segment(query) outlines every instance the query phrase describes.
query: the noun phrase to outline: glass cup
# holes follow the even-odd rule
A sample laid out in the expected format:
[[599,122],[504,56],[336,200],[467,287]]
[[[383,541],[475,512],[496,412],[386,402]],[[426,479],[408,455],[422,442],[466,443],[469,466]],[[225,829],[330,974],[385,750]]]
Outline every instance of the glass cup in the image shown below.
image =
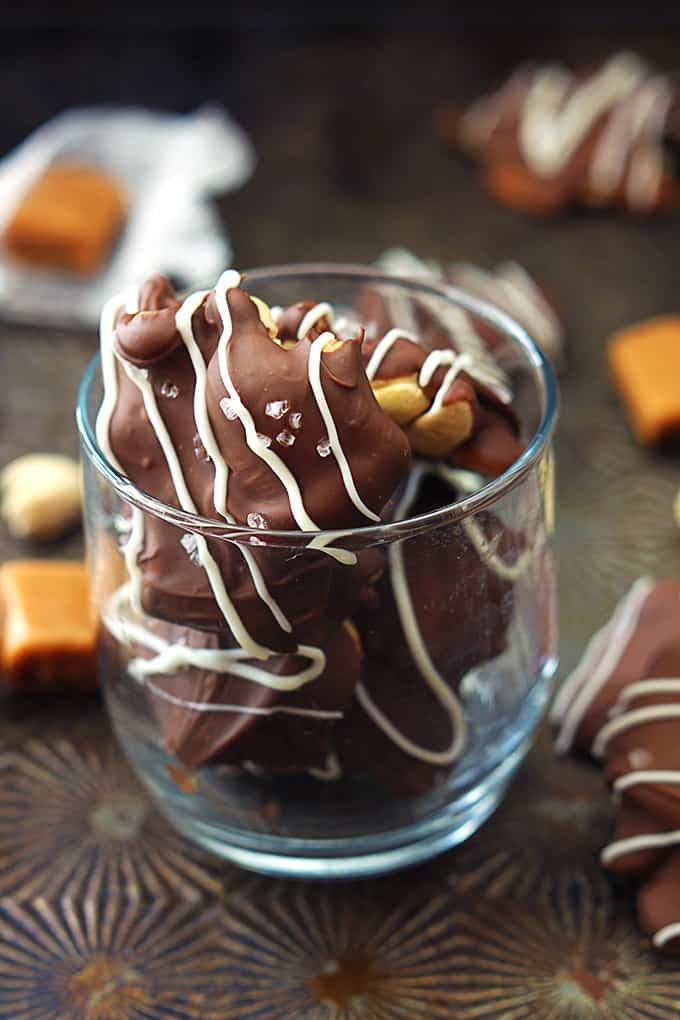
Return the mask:
[[[359,267],[313,265],[262,269],[247,273],[248,291],[275,307],[303,300],[330,301],[349,327],[360,296],[372,287],[407,314],[418,304],[456,333],[472,324],[493,340],[494,356],[510,377],[527,446],[510,468],[494,480],[435,461],[416,460],[408,482],[387,509],[386,522],[337,532],[271,532],[203,518],[158,501],[118,472],[98,444],[94,422],[104,394],[98,356],[89,367],[80,387],[77,414],[84,463],[86,536],[94,602],[100,624],[98,658],[100,681],[115,731],[133,767],[173,825],[201,845],[248,868],[274,874],[334,878],[372,874],[412,864],[463,841],[492,813],[530,746],[556,667],[555,581],[551,542],[553,515],[552,435],[557,409],[556,383],[549,365],[523,329],[502,312],[451,287],[397,279]],[[300,644],[296,652],[257,662],[180,598],[153,601],[154,582],[172,593],[171,580],[145,577],[146,537],[179,543],[190,557],[200,541],[240,562],[267,583],[284,577],[283,593],[319,623],[319,644]]]

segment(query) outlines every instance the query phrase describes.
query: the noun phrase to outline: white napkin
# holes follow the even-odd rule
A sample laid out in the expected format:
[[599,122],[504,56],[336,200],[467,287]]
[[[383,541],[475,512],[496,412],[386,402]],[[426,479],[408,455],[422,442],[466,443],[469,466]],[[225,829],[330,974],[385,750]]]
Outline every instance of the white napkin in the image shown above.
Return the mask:
[[139,109],[97,108],[68,111],[49,121],[0,162],[0,232],[4,227],[24,193],[56,157],[102,166],[121,182],[128,196],[129,208],[125,224],[111,256],[98,274],[85,279],[46,269],[25,268],[7,260],[0,251],[0,316],[13,320],[60,326],[95,327],[104,301],[130,284],[141,280],[154,270],[176,277],[188,289],[211,284],[230,263],[232,253],[209,197],[241,186],[253,172],[254,152],[245,134],[219,106],[209,106],[187,115],[164,114]]

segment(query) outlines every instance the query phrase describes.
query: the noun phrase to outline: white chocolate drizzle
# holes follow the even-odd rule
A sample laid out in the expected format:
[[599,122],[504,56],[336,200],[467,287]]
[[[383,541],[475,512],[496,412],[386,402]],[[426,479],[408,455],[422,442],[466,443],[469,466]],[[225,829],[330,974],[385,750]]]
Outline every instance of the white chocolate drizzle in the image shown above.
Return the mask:
[[396,342],[400,339],[405,339],[415,343],[417,342],[416,338],[413,333],[395,327],[387,331],[380,340],[373,351],[369,360],[366,366],[366,374],[369,381],[373,380],[382,362]]
[[[181,508],[186,512],[197,513],[197,509],[186,484],[179,459],[164,421],[160,413],[153,389],[144,371],[124,360],[124,368],[130,379],[140,390],[148,417],[163,452]],[[228,593],[219,567],[209,550],[205,538],[201,535],[195,533],[196,549],[199,562],[206,574],[217,604],[234,636],[244,650],[253,658],[266,659],[271,654],[270,650],[253,639],[247,630]]]
[[648,79],[634,92],[628,101],[619,104],[607,122],[592,159],[590,180],[594,190],[605,195],[615,192],[625,180],[626,199],[633,208],[648,209],[656,199],[664,168],[658,142],[674,95],[665,75]]
[[612,715],[619,714],[634,700],[639,697],[645,697],[651,695],[680,695],[680,678],[659,678],[655,677],[634,682],[623,688],[612,710]]
[[[244,648],[224,649],[197,649],[182,643],[171,644],[144,626],[129,619],[128,608],[130,589],[127,583],[117,590],[111,598],[109,606],[103,615],[104,622],[112,635],[123,644],[128,646],[135,644],[154,653],[154,657],[133,659],[128,666],[128,671],[137,681],[144,682],[150,676],[176,674],[180,669],[195,668],[216,673],[238,676],[277,691],[294,691],[318,678],[325,668],[325,655],[321,649],[306,645],[300,645],[293,654],[309,661],[309,665],[297,674],[275,675],[245,660],[250,657]],[[286,653],[270,653],[279,656]]]
[[334,310],[332,305],[326,302],[321,302],[312,307],[304,316],[298,328],[297,335],[298,340],[304,339],[309,331],[314,328],[321,319],[325,318],[332,327],[334,320]]
[[[401,625],[411,656],[421,675],[450,720],[452,735],[449,747],[439,752],[421,747],[402,734],[371,698],[363,682],[358,683],[356,690],[357,699],[376,725],[403,752],[433,766],[451,765],[461,754],[465,744],[466,725],[464,715],[458,699],[437,670],[425,645],[413,606],[407,581],[403,553],[403,543],[395,542],[389,548],[388,553],[391,584]],[[419,466],[414,469],[400,501],[395,511],[395,520],[404,516],[414,502],[425,469]]]
[[330,547],[330,543],[338,539],[351,534],[351,531],[336,531],[323,533],[316,536],[308,542],[306,548],[319,550],[335,559],[341,564],[353,566],[357,563],[357,555],[348,550]]
[[[464,371],[474,379],[489,388],[504,405],[511,402],[512,394],[507,384],[507,377],[485,349],[482,341],[465,312],[452,306],[446,310],[446,331],[459,350],[439,348],[430,352],[421,366],[418,381],[421,388],[427,385],[438,368],[443,365],[451,366],[438,391],[432,409],[439,408],[450,386],[459,372]],[[366,373],[370,381],[374,379],[387,355],[397,341],[401,338],[416,342],[414,332],[396,327],[387,331],[375,347],[367,364]],[[393,310],[390,315],[394,319]]]
[[674,785],[680,784],[680,770],[651,769],[647,770],[640,769],[630,772],[618,777],[613,784],[613,790],[615,794],[620,794],[635,786],[651,784]]
[[553,178],[563,172],[600,118],[604,116],[608,118],[596,143],[589,165],[589,184],[595,196],[611,196],[624,184],[626,199],[632,208],[649,209],[658,197],[664,170],[660,139],[673,95],[667,76],[650,77],[647,67],[633,54],[619,53],[606,62],[598,72],[579,82],[574,75],[559,68],[549,67],[534,76],[520,109],[518,132],[519,148],[529,168],[539,177]]
[[308,774],[320,781],[327,782],[331,782],[339,780],[343,776],[342,769],[336,753],[330,752],[327,757],[323,767],[309,769]]
[[461,372],[465,372],[472,378],[490,387],[499,385],[500,381],[497,373],[492,373],[484,366],[478,363],[470,353],[464,352],[457,353],[451,350],[435,350],[429,353],[421,368],[418,378],[419,385],[423,389],[428,385],[436,371],[443,366],[449,366],[430,406],[430,411],[435,412],[441,409],[445,397],[456,378]]
[[[591,640],[578,667],[565,682],[553,709],[553,717],[562,724],[557,744],[559,750],[568,750],[590,705],[611,678],[639,624],[641,612],[654,584],[650,578],[640,578],[620,603],[611,619]],[[680,697],[680,677],[652,677],[631,682],[622,688],[605,721],[596,734],[590,751],[596,757],[604,758],[611,741],[637,727],[680,719],[680,703],[661,702],[635,707],[637,699],[656,697]],[[614,840],[604,847],[601,853],[601,861],[606,867],[621,857],[647,850],[666,849],[680,844],[680,829],[661,832],[646,832]],[[615,779],[611,787],[616,798],[639,786],[680,786],[680,769],[634,768]],[[680,922],[674,922],[659,929],[652,937],[653,945],[660,947],[680,935]],[[629,755],[630,764],[634,763],[634,752]]]
[[[177,697],[148,679],[145,679],[145,686],[156,696],[183,709],[198,712],[213,712],[265,717],[276,715],[288,715],[319,720],[337,721],[343,718],[343,713],[334,711],[307,709],[301,707],[281,705],[275,705],[266,708],[262,707],[214,702],[197,702]],[[331,778],[326,776],[322,777],[317,774],[316,778]],[[310,774],[314,774],[314,770],[310,770]]]
[[624,838],[614,841],[604,848],[601,854],[601,862],[606,865],[616,858],[643,850],[665,848],[680,844],[680,830],[673,830],[668,832],[643,834]]
[[380,517],[365,504],[358,493],[351,470],[340,441],[334,419],[324,393],[321,377],[321,357],[324,347],[329,341],[334,339],[334,334],[330,332],[323,333],[311,344],[308,361],[309,382],[319,411],[327,431],[330,446],[339,468],[346,491],[351,501],[358,511],[373,522],[380,522]]
[[664,946],[669,942],[680,935],[680,922],[674,922],[663,927],[652,936],[652,942],[655,947],[660,948]]
[[555,744],[557,752],[564,753],[569,750],[581,723],[590,706],[609,680],[635,631],[646,600],[654,585],[652,578],[642,577],[636,582],[618,606],[610,621],[594,635],[589,643],[579,664],[565,680],[553,705],[551,712],[551,720],[560,725]]
[[645,68],[637,58],[630,54],[622,53],[612,58],[596,73],[576,85],[574,75],[558,67],[550,67],[536,75],[530,87],[521,112],[518,130],[518,143],[523,156],[533,172],[542,177],[555,177],[565,168],[597,120],[640,86],[646,74]]
[[661,704],[646,706],[628,711],[608,721],[599,731],[592,745],[592,754],[596,757],[603,757],[606,751],[608,743],[614,738],[627,730],[652,723],[674,719],[680,719],[680,704]]
[[[199,437],[208,456],[213,463],[215,474],[213,492],[213,502],[216,512],[231,524],[236,524],[235,520],[227,511],[227,491],[229,471],[215,438],[208,415],[206,395],[207,381],[206,364],[193,334],[192,317],[208,295],[208,291],[191,294],[177,311],[175,318],[177,329],[187,349],[195,374],[195,383],[193,405],[194,417]],[[239,545],[239,551],[246,561],[257,593],[270,610],[280,627],[289,634],[292,628],[284,613],[269,592],[258,564],[250,550]]]
[[[474,514],[463,518],[461,523],[464,531],[476,550],[480,558],[491,571],[503,579],[514,582],[524,575],[530,565],[533,555],[531,547],[526,548],[510,563],[499,556],[497,550],[498,540],[489,540]],[[438,463],[430,469],[449,485],[460,488],[467,493],[473,493],[479,486],[478,478],[471,472],[462,469],[450,468]]]
[[297,479],[277,453],[259,439],[252,415],[243,403],[234,385],[229,372],[227,360],[227,351],[232,329],[232,323],[227,301],[227,290],[240,286],[241,276],[236,270],[227,270],[220,278],[215,287],[215,294],[217,306],[222,322],[222,331],[217,350],[219,368],[223,384],[228,393],[231,404],[243,426],[248,447],[263,460],[279,479],[286,491],[293,516],[298,527],[304,531],[316,531],[320,530],[305,509]]

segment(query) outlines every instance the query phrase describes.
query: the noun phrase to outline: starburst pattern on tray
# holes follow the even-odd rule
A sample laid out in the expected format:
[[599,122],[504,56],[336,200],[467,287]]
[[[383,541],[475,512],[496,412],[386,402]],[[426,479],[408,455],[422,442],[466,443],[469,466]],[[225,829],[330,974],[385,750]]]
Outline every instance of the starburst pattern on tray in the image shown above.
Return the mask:
[[174,896],[189,900],[243,892],[256,879],[195,847],[177,833],[161,817],[129,769],[111,736],[103,741],[77,748],[66,738],[44,741],[28,739],[21,750],[10,750],[0,754],[0,895],[23,901],[40,895],[50,900],[61,894],[73,897],[97,896],[102,888],[111,895],[142,896]]
[[509,897],[503,901],[479,900],[453,912],[452,923],[456,930],[456,960],[451,962],[451,1015],[464,1020],[619,1020],[669,1020],[676,1017],[680,977],[677,961],[655,954],[621,909],[615,919],[610,903],[598,902],[581,892],[571,896],[561,896],[548,908]]
[[511,891],[518,896],[549,896],[556,885],[589,884],[594,893],[607,882],[600,865],[599,854],[607,839],[612,823],[611,803],[599,771],[588,764],[570,759],[554,760],[552,769],[545,765],[554,754],[551,745],[552,737],[546,724],[538,737],[540,749],[527,759],[498,810],[484,826],[460,847],[436,861],[430,868],[438,880],[444,876],[457,892],[465,894],[473,890],[495,898]]
[[0,1017],[9,1020],[190,1020],[221,1020],[232,1015],[230,995],[218,951],[220,907],[197,909],[196,904],[161,901],[147,903],[114,896],[101,902],[91,897],[79,905],[66,901],[53,905],[40,898],[33,905],[20,905],[6,900],[0,903]]
[[265,895],[233,902],[224,913],[223,959],[233,992],[234,1015],[243,1020],[412,1020],[420,1016],[433,1020],[615,1020],[676,1020],[680,980],[677,961],[657,957],[627,916],[615,918],[609,901],[594,898],[582,889],[561,890],[549,901],[519,900],[511,890],[507,898],[493,900],[473,895],[464,898],[455,893],[400,895],[386,884],[377,892],[373,884],[353,888],[279,887]]
[[420,1016],[433,1020],[452,1017],[449,1001],[450,971],[454,958],[454,933],[450,925],[451,901],[441,896],[421,898],[384,891],[376,896],[373,883],[349,888],[306,886],[272,886],[271,895],[235,901],[225,910],[224,963],[233,983],[234,1013],[241,1020],[331,1020],[411,1020]]

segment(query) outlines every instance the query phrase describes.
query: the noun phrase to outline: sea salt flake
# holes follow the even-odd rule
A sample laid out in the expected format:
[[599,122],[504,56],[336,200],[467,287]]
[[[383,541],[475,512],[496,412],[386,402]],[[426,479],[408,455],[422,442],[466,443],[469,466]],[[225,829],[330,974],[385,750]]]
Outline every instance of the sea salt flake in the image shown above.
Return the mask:
[[293,412],[289,415],[288,421],[292,429],[298,430],[301,429],[302,425],[303,417],[302,412],[297,411]]
[[257,512],[250,512],[247,516],[247,523],[248,527],[262,530],[268,528],[268,523],[265,517],[261,514]]
[[196,458],[200,461],[205,462],[209,462],[210,458],[204,446],[199,434],[198,433],[193,436],[193,448]]
[[323,458],[328,457],[331,453],[331,447],[329,439],[326,437],[319,441],[316,445],[316,450],[319,456]]
[[231,421],[235,420],[238,417],[238,413],[233,401],[229,397],[225,397],[220,400],[219,405],[226,418]]
[[288,413],[290,406],[288,400],[282,400],[270,401],[265,406],[265,414],[270,417],[277,420],[283,418],[286,413]]
[[200,565],[200,558],[198,548],[197,536],[191,533],[185,533],[180,540],[180,541],[192,563],[196,565]]
[[290,447],[294,445],[296,438],[290,431],[283,429],[276,437],[276,441],[281,445],[286,447]]
[[160,391],[161,395],[169,399],[175,399],[179,394],[179,387],[169,380],[165,380],[161,386]]
[[248,538],[249,545],[261,546],[265,546],[267,544],[263,540],[258,537],[253,535]]
[[271,444],[272,441],[270,436],[260,433],[256,433],[257,439],[264,447],[268,448]]

